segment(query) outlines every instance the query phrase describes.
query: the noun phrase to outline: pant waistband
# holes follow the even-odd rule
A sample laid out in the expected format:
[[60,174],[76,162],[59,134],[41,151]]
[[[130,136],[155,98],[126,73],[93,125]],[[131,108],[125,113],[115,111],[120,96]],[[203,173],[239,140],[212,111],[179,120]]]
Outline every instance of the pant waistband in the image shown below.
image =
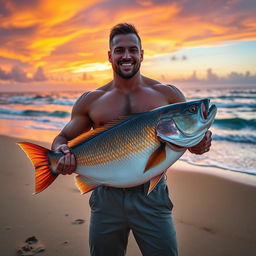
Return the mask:
[[[129,192],[127,191],[142,191],[147,192],[150,184],[150,181],[149,181],[145,183],[137,186],[125,188],[112,187],[108,186],[103,186],[104,189],[120,190],[125,192],[125,191]],[[159,182],[157,185],[157,186],[163,183],[166,183],[166,179],[164,176]]]
[[124,188],[114,187],[106,186],[102,186],[106,189],[109,190],[114,190],[129,191],[139,191],[137,190],[143,191],[146,186],[147,183],[144,184],[132,187]]

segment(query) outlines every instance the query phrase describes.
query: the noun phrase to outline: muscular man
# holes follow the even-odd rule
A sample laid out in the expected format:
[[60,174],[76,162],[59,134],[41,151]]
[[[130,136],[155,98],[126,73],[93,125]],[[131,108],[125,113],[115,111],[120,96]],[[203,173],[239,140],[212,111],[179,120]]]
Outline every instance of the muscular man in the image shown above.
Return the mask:
[[[70,174],[74,172],[76,164],[74,155],[70,153],[67,142],[85,131],[99,127],[121,116],[148,111],[161,106],[185,101],[185,97],[176,87],[162,84],[155,80],[141,75],[140,68],[144,53],[141,44],[141,40],[134,26],[126,24],[119,24],[112,28],[110,35],[108,57],[113,69],[113,80],[96,90],[81,96],[73,107],[70,121],[55,139],[51,148],[56,151],[61,151],[65,154],[59,161],[57,168],[59,174]],[[168,196],[168,189],[164,178],[148,196],[145,193],[148,183],[136,187],[127,189],[113,188],[102,186],[95,189],[90,198],[91,213],[90,232],[90,246],[91,254],[96,256],[107,255],[115,256],[124,255],[126,250],[129,232],[132,231],[143,255],[172,256],[177,254],[177,248],[175,231],[172,220],[172,203]],[[200,154],[209,151],[211,143],[211,132],[208,131],[202,141],[197,145],[189,149],[191,153]]]

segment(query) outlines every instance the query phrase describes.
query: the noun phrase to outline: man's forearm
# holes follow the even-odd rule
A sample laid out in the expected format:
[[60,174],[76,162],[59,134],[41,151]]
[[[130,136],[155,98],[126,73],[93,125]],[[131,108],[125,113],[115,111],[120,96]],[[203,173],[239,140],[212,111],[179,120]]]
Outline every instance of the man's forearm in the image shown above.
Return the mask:
[[63,144],[67,144],[68,142],[68,141],[64,136],[60,135],[58,135],[54,140],[51,147],[52,150],[56,150],[57,147]]

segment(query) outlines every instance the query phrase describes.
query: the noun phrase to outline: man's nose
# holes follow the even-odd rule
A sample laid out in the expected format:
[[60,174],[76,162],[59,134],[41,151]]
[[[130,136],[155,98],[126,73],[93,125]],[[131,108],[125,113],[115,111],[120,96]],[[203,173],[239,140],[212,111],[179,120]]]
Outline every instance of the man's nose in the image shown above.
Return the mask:
[[130,59],[131,58],[129,50],[127,50],[129,49],[125,50],[123,56],[121,56],[125,59]]

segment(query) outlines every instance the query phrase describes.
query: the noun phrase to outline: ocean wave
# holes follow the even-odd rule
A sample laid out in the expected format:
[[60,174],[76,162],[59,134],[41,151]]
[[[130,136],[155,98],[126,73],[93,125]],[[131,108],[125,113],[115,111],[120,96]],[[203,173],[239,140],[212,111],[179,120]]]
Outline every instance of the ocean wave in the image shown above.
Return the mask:
[[216,134],[214,135],[213,136],[213,140],[220,141],[225,141],[237,143],[243,143],[252,144],[256,144],[256,136],[254,135],[244,135],[232,134],[228,134],[222,135]]
[[244,93],[251,94],[256,94],[256,90],[250,89],[248,90],[230,90],[230,93],[233,94],[246,94]]
[[210,99],[216,100],[215,99],[221,100],[223,99],[232,101],[235,100],[246,99],[250,99],[255,100],[256,97],[253,95],[221,95],[223,96],[208,97]]
[[30,117],[37,116],[44,116],[55,117],[64,118],[69,116],[70,114],[69,112],[63,111],[51,111],[53,112],[42,110],[19,110],[3,108],[0,108],[0,114],[8,115],[21,116],[32,116]]
[[[245,109],[245,108],[251,111],[255,111],[256,109],[256,99],[251,99],[244,102],[241,98],[241,101],[235,102],[231,100],[224,100],[224,97],[222,100],[218,97],[216,97],[215,100],[211,100],[210,104],[215,104],[218,109],[222,109],[224,110],[228,109],[232,109],[235,111],[240,111],[241,109]],[[198,98],[189,98],[188,101],[191,101],[198,100]],[[212,97],[208,97],[209,99]]]
[[210,95],[212,96],[208,95],[207,98],[209,98],[211,100],[219,99],[223,100],[222,99],[233,101],[233,100],[246,99],[253,99],[253,101],[256,97],[253,93],[249,92],[242,92],[239,94],[227,93],[220,95]]
[[216,162],[217,163],[210,164],[196,163],[192,161],[189,159],[181,158],[180,160],[185,162],[191,165],[203,167],[210,167],[219,168],[225,170],[236,172],[243,173],[251,175],[256,175],[256,172],[252,170],[246,170],[235,168],[230,167],[226,167],[224,164]]
[[214,126],[219,126],[217,127],[233,130],[239,130],[247,128],[254,130],[256,130],[256,119],[246,120],[248,119],[238,118],[229,118],[227,119],[215,119],[214,122]]
[[243,108],[256,109],[256,104],[254,103],[246,103],[242,102],[234,103],[224,103],[214,102],[214,103],[217,107],[218,108],[230,108],[228,109],[232,108],[234,109]]
[[31,121],[40,126],[44,125],[46,128],[46,125],[49,125],[58,129],[64,127],[64,126],[66,123],[66,121],[62,120],[64,121],[57,120],[50,117],[49,118],[41,117],[43,118],[32,116],[20,116],[4,115],[0,115],[0,118],[4,120],[19,121]]
[[9,98],[5,101],[2,100],[2,104],[6,104],[6,105],[11,104],[32,105],[43,105],[50,104],[59,105],[70,106],[74,105],[75,99],[65,97],[59,98],[52,96],[45,96],[38,95],[34,96],[14,96]]
[[32,125],[28,125],[24,127],[28,129],[43,130],[52,130],[57,131],[55,130],[60,130],[60,127],[51,126],[47,126],[43,127],[45,126]]

